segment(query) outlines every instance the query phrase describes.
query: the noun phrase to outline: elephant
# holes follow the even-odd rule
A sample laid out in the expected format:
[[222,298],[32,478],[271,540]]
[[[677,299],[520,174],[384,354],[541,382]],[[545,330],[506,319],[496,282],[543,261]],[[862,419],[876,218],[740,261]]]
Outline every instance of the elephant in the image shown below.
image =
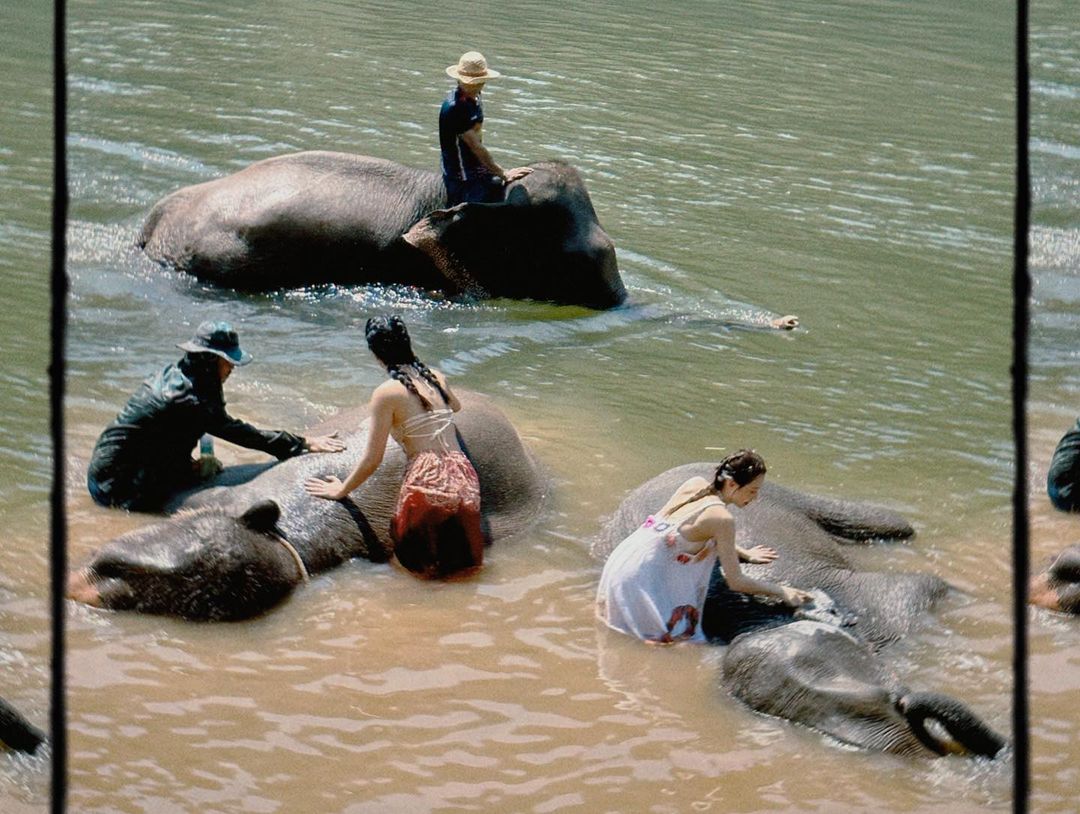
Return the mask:
[[17,710],[0,697],[0,743],[15,751],[33,754],[45,739],[45,734],[31,723]]
[[1048,563],[1042,571],[1032,576],[1029,585],[1028,597],[1031,604],[1051,610],[1073,614],[1080,614],[1080,544],[1074,544],[1067,547]]
[[[809,620],[798,620],[783,626],[740,635],[729,646],[721,662],[724,683],[732,694],[758,712],[802,723],[850,745],[912,757],[929,751],[935,755],[959,754],[995,757],[1007,742],[957,700],[943,694],[908,691],[877,659],[869,646],[840,626]],[[926,727],[927,718],[936,722],[938,727]]]
[[[883,507],[808,495],[766,480],[757,499],[744,508],[728,507],[735,517],[737,541],[744,549],[763,544],[775,548],[779,557],[769,565],[744,565],[746,573],[813,592],[818,599],[814,606],[793,610],[776,602],[732,591],[726,586],[719,565],[714,568],[701,619],[702,629],[711,643],[728,645],[722,660],[723,682],[730,692],[753,709],[808,725],[858,747],[905,753],[966,751],[978,755],[995,755],[1005,742],[958,701],[934,694],[908,692],[877,663],[876,652],[910,632],[930,608],[948,592],[949,586],[936,575],[866,572],[853,566],[843,546],[872,539],[907,539],[915,531],[903,517]],[[633,490],[615,510],[593,547],[601,557],[661,506],[690,477],[712,478],[716,464],[694,462],[665,471]],[[934,717],[950,737],[931,735],[922,722]]]
[[508,185],[503,203],[466,203],[447,208],[447,197],[440,175],[387,160],[342,152],[308,151],[267,158],[225,177],[183,188],[158,201],[144,222],[136,243],[151,259],[212,284],[243,291],[262,291],[324,283],[401,283],[454,296],[522,298],[608,309],[626,300],[613,243],[599,223],[580,173],[563,161],[543,161],[532,164],[533,173]]
[[[332,502],[308,495],[302,484],[308,477],[332,473],[343,478],[364,452],[370,422],[365,420],[366,408],[339,413],[312,431],[321,434],[339,430],[348,446],[344,453],[308,454],[268,464],[228,467],[206,487],[181,494],[166,508],[176,514],[111,540],[94,553],[86,565],[69,576],[68,597],[105,608],[176,616],[190,620],[229,621],[251,618],[277,605],[310,576],[357,557],[386,563],[394,553],[388,529],[407,461],[399,446],[390,444],[379,470],[348,498]],[[460,440],[479,475],[482,512],[489,540],[503,539],[524,530],[537,517],[545,496],[546,479],[505,415],[486,397],[467,391],[458,391],[464,409],[455,416]]]

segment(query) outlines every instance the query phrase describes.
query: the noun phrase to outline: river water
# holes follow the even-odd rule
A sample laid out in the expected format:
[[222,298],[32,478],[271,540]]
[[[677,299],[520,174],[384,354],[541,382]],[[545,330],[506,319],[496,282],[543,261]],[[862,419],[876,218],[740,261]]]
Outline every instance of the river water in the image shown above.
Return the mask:
[[[951,692],[1011,736],[1012,226],[1015,170],[1014,9],[1006,2],[687,2],[659,16],[655,4],[603,0],[585,5],[312,1],[306,4],[175,2],[68,3],[69,307],[66,420],[69,557],[77,564],[112,536],[147,520],[93,507],[81,482],[95,437],[142,378],[178,356],[175,348],[203,318],[232,320],[257,360],[228,381],[230,410],[262,426],[300,429],[367,398],[382,376],[362,345],[363,320],[380,310],[404,313],[423,359],[500,403],[552,477],[551,497],[539,526],[493,550],[483,575],[469,582],[427,586],[389,567],[355,563],[319,577],[261,620],[212,626],[71,607],[67,643],[69,807],[80,812],[285,811],[858,811],[1007,810],[1012,804],[1012,761],[905,760],[843,748],[799,727],[751,714],[717,687],[718,648],[649,648],[597,628],[591,606],[600,566],[588,556],[589,541],[628,490],[667,467],[749,445],[764,453],[776,481],[809,491],[881,502],[907,514],[919,532],[911,543],[855,552],[865,568],[937,572],[960,589],[918,632],[886,654],[909,687]],[[436,108],[449,85],[442,68],[476,47],[506,76],[485,91],[486,141],[504,167],[555,156],[581,169],[601,221],[615,242],[631,301],[613,313],[521,302],[449,303],[397,288],[320,287],[253,297],[215,290],[145,262],[131,242],[152,202],[178,187],[217,177],[264,157],[301,149],[341,149],[436,168]],[[0,126],[5,252],[18,301],[3,314],[5,427],[0,452],[0,513],[8,529],[0,587],[2,692],[42,723],[48,715],[47,501],[50,469],[45,387],[50,117],[46,55],[49,21],[15,2],[16,27],[3,29],[3,83],[14,112]],[[1077,409],[1077,29],[1060,0],[1033,8],[1033,170],[1037,173],[1032,352],[1032,479]],[[1039,811],[1065,811],[1074,799],[1076,752],[1076,625],[1033,614],[1033,783]],[[45,758],[0,766],[0,800],[33,810],[49,795]],[[1076,528],[1043,508],[1035,493],[1033,549],[1053,550]],[[803,325],[792,334],[737,328],[733,322],[795,312]],[[260,457],[218,444],[226,463]]]
[[[1029,244],[1032,289],[1028,352],[1028,477],[1030,492],[1030,546],[1033,567],[1038,568],[1061,549],[1080,540],[1080,519],[1054,510],[1046,496],[1046,472],[1055,444],[1080,414],[1080,103],[1080,14],[1067,3],[1050,2],[1031,5],[1030,165],[1032,174],[1032,225]],[[1031,811],[1064,811],[1075,806],[1075,788],[1080,775],[1080,742],[1075,735],[1080,725],[1076,710],[1080,694],[1080,628],[1075,621],[1042,611],[1030,612],[1028,657],[1032,770]]]

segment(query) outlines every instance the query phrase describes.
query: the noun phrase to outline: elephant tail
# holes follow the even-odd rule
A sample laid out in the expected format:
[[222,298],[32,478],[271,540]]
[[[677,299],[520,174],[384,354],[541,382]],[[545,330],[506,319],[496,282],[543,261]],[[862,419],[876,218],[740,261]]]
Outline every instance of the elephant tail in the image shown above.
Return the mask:
[[827,532],[842,539],[860,542],[875,539],[906,539],[914,535],[915,531],[909,522],[897,512],[871,503],[841,500],[798,492],[768,481],[765,486],[769,495],[792,507],[800,510]]
[[45,739],[44,733],[30,723],[16,710],[5,701],[0,698],[0,742],[17,751],[32,754]]
[[[968,754],[993,758],[1006,746],[1006,740],[982,721],[967,707],[957,700],[945,695],[934,693],[914,692],[903,695],[897,702],[897,709],[905,717],[915,737],[926,747],[937,754],[942,755],[953,753]],[[928,719],[937,722],[947,737],[932,733],[926,724]]]

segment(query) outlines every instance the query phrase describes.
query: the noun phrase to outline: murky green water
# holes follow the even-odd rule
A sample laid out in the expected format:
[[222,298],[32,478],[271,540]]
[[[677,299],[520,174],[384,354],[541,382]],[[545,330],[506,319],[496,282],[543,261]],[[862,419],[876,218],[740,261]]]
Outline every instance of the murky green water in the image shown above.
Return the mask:
[[[1028,459],[1032,564],[1036,568],[1080,537],[1080,520],[1053,510],[1046,495],[1046,473],[1054,445],[1080,414],[1080,108],[1076,102],[1080,97],[1080,12],[1066,2],[1036,3],[1031,10],[1031,116],[1032,228],[1029,244],[1032,291],[1029,342]],[[1040,611],[1031,613],[1029,629],[1029,685],[1033,787],[1030,811],[1067,810],[1075,786],[1080,749],[1074,736],[1078,722],[1072,701],[1080,690],[1080,627],[1073,621]]]
[[[433,590],[360,563],[321,578],[268,618],[242,626],[204,627],[75,609],[69,625],[70,802],[77,811],[298,810],[362,811],[485,810],[938,810],[1008,809],[1012,763],[909,762],[841,750],[811,733],[751,715],[715,689],[717,652],[659,653],[597,634],[590,607],[599,566],[587,557],[588,539],[626,491],[666,467],[746,444],[763,452],[777,481],[802,489],[884,502],[908,514],[920,532],[911,546],[864,551],[867,567],[936,571],[963,590],[927,629],[890,655],[909,685],[959,694],[1004,732],[1011,727],[1011,296],[1014,159],[1014,10],[1009,3],[685,3],[661,13],[655,4],[601,1],[576,8],[537,3],[317,3],[294,5],[133,2],[69,4],[70,311],[67,422],[71,558],[78,561],[115,533],[143,522],[92,507],[80,483],[93,439],[141,378],[177,356],[174,348],[202,318],[231,319],[258,360],[229,380],[230,408],[259,424],[297,428],[366,398],[381,375],[364,351],[359,328],[373,311],[402,310],[427,361],[499,401],[556,479],[552,507],[541,527],[497,552],[478,582]],[[631,303],[608,314],[530,303],[448,304],[398,290],[321,288],[255,297],[216,291],[150,265],[130,247],[143,215],[164,193],[293,149],[338,149],[437,167],[435,121],[448,63],[475,46],[506,76],[485,92],[486,141],[504,167],[554,156],[578,166],[617,249]],[[0,652],[29,653],[5,675],[39,719],[47,713],[45,506],[49,467],[44,407],[49,102],[42,55],[7,33],[3,80],[19,114],[0,126],[5,241],[20,300],[0,325],[20,359],[3,361],[4,406],[14,415],[0,439],[0,512],[16,536],[4,552],[3,604],[24,632],[0,641]],[[1075,30],[1047,11],[1042,49],[1060,69],[1047,76],[1044,155],[1075,176]],[[732,320],[767,313],[798,313],[803,326],[792,335],[730,328]],[[1060,189],[1042,222],[1067,237],[1076,228],[1075,185]],[[18,800],[43,799],[46,782],[30,766],[0,776]],[[19,28],[47,40],[47,22],[21,5]],[[1040,774],[1051,810],[1067,786]],[[1046,413],[1070,414],[1050,393]]]

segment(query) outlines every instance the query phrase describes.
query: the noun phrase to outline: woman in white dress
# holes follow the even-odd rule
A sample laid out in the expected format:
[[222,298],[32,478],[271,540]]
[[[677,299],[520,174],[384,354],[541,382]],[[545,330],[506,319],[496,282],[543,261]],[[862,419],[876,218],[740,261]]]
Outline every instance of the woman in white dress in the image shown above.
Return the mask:
[[776,550],[764,545],[745,550],[735,544],[735,524],[727,504],[744,507],[756,498],[764,479],[767,466],[758,453],[744,449],[726,457],[717,467],[712,483],[699,476],[686,481],[657,514],[649,517],[614,549],[603,568],[597,595],[597,615],[611,627],[650,642],[705,641],[700,620],[714,564],[718,558],[727,585],[734,591],[775,597],[794,608],[813,599],[806,591],[752,578],[742,573],[739,561],[766,563],[776,559]]

